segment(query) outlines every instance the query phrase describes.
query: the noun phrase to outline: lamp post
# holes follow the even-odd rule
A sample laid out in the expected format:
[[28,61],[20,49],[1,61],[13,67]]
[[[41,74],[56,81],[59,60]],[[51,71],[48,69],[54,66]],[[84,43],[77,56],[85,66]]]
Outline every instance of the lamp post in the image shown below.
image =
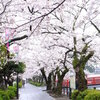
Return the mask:
[[[19,99],[19,86],[18,88],[19,79],[18,74],[19,76],[17,69],[16,72],[16,76],[17,74],[16,82],[17,84],[16,85],[17,91],[16,98]],[[18,65],[18,61],[16,61],[17,66]]]
[[[18,100],[19,98],[19,91],[18,82],[19,82],[18,78],[19,80],[18,75],[18,70],[17,73],[17,81],[16,79],[17,87],[17,94],[16,95]],[[18,58],[18,52],[19,48],[15,48],[14,50]],[[9,50],[9,42],[7,45],[7,49],[8,53],[9,53],[8,48]],[[18,64],[18,60],[17,59],[16,64]],[[8,62],[9,60],[9,54],[8,55]]]
[[[16,79],[17,87],[17,96],[16,94],[18,100],[19,98],[19,89],[18,85],[19,81],[18,72],[17,70],[17,81]],[[16,46],[15,45],[14,50],[16,54],[16,58],[17,58],[16,64],[18,64],[18,54],[19,48],[20,47]]]
[[19,90],[18,83],[19,81],[18,78],[19,80],[18,75],[18,71],[17,73],[17,99],[19,99]]

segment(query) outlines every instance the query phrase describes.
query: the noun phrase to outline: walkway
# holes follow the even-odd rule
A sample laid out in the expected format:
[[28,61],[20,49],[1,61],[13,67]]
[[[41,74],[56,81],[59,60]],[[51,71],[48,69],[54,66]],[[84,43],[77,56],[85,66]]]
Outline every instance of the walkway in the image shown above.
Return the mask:
[[48,95],[50,94],[48,94],[44,91],[41,90],[45,90],[45,87],[36,87],[28,83],[24,85],[26,86],[24,87],[21,89],[20,89],[19,93],[20,95],[19,100],[56,100],[54,99],[50,96]]

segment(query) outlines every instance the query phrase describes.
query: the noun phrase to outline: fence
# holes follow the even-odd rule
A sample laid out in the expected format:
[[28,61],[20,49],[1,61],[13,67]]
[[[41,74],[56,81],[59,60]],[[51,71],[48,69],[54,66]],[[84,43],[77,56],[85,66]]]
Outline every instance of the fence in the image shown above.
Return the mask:
[[71,91],[72,93],[70,86],[70,81],[68,80],[64,81],[63,80],[62,87],[62,94],[65,95],[67,95],[70,99],[71,95]]

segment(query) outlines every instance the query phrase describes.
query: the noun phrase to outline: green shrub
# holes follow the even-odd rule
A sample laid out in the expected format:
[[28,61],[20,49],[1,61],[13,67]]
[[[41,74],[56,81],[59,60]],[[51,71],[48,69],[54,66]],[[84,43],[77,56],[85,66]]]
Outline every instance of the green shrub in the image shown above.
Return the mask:
[[12,86],[8,86],[8,90],[6,91],[10,98],[13,99],[16,95],[17,91],[16,87]]
[[0,94],[0,100],[3,100],[2,96]]
[[[21,88],[22,88],[22,82],[21,80],[18,84],[18,87]],[[17,83],[16,84],[15,82],[14,87],[17,87]]]
[[21,87],[22,89],[22,81],[20,81],[18,85],[20,89]]
[[95,90],[87,90],[89,89],[82,91],[84,92],[79,92],[79,93],[76,100],[84,100],[85,96],[89,94],[91,92]]
[[87,95],[85,96],[84,100],[100,100],[100,91],[93,91],[91,92]]
[[100,100],[100,91],[92,89],[93,90],[88,90],[88,89],[82,92],[77,91],[79,90],[74,90],[74,93],[73,91],[71,98],[72,96],[72,100]]
[[41,86],[41,83],[34,83],[35,86]]
[[11,90],[8,90],[6,91],[8,95],[10,98],[11,99],[12,99],[16,96],[15,92]]
[[74,90],[74,91],[71,96],[72,100],[77,100],[77,95],[78,97],[79,91],[78,90]]
[[8,96],[7,92],[6,92],[2,90],[2,92],[0,89],[1,100],[3,99],[4,100],[10,100],[9,96]]
[[13,99],[16,95],[17,88],[16,90],[16,88],[12,86],[8,86],[7,90],[1,90],[0,88],[0,100],[8,100]]
[[44,84],[42,83],[37,82],[29,81],[30,84],[37,86],[44,86]]
[[82,94],[78,94],[78,97],[77,95],[76,100],[84,100],[81,95]]
[[8,86],[8,90],[14,91],[16,94],[17,90],[16,87],[12,86]]

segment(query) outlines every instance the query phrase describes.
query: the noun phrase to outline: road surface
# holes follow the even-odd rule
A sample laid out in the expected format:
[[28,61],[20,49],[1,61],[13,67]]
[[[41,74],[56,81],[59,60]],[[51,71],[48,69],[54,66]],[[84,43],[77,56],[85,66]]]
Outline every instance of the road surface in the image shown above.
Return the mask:
[[32,85],[28,83],[24,85],[26,86],[22,88],[19,90],[19,100],[56,100],[50,96],[49,97],[49,93],[48,95],[45,91],[42,90],[45,90],[45,87],[37,87]]

